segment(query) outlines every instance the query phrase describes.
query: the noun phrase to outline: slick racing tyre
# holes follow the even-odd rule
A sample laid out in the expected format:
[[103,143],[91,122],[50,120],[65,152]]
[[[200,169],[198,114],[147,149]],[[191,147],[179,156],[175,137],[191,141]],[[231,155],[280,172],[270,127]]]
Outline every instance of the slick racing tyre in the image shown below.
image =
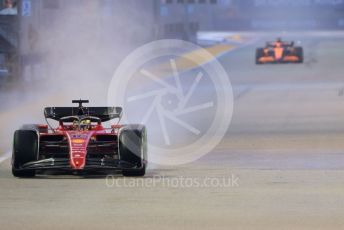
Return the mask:
[[255,58],[256,64],[261,64],[263,63],[258,60],[264,55],[264,49],[263,48],[259,48],[257,49],[256,50],[256,60]]
[[119,152],[120,160],[126,162],[130,163],[136,166],[134,169],[123,170],[122,173],[125,176],[144,176],[146,171],[147,161],[147,137],[146,130],[145,126],[141,125],[125,125],[120,129],[119,134]]
[[301,47],[295,47],[295,52],[298,58],[299,58],[298,63],[303,63],[304,59],[303,54],[303,48]]
[[38,136],[37,131],[33,130],[17,130],[14,134],[13,146],[12,161],[12,174],[16,177],[35,177],[35,170],[30,170],[20,169],[26,163],[37,160],[38,152]]

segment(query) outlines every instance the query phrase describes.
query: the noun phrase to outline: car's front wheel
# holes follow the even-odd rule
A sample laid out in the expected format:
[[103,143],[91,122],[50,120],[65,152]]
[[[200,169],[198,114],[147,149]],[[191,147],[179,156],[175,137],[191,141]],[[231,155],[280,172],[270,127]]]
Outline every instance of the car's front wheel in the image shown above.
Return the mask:
[[298,59],[298,63],[303,63],[304,60],[303,49],[302,47],[295,47],[295,51],[297,56],[299,60]]
[[18,177],[35,177],[35,170],[25,169],[20,168],[26,163],[37,160],[38,152],[38,133],[34,130],[17,130],[14,134],[13,146],[12,161],[12,172],[13,176]]
[[123,170],[122,173],[125,176],[144,176],[146,172],[147,162],[147,136],[146,127],[143,125],[126,125],[121,128],[119,132],[119,150],[120,160],[126,162],[133,164],[135,167],[127,170]]

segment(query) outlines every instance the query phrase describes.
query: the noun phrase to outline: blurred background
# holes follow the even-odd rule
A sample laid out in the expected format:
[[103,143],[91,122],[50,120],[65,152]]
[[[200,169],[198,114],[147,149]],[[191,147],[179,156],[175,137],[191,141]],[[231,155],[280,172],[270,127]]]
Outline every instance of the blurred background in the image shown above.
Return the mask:
[[[197,43],[198,33],[207,31],[279,31],[340,30],[344,28],[344,2],[332,0],[280,0],[276,1],[266,0],[149,0],[142,1],[132,0],[82,0],[0,0],[1,15],[0,46],[1,85],[8,83],[16,84],[50,79],[56,84],[65,78],[69,80],[85,75],[96,78],[108,78],[110,73],[114,68],[131,50],[150,41],[167,38],[181,39]],[[5,7],[10,3],[15,11],[9,12]],[[211,34],[202,40],[210,39],[212,43],[215,38]]]

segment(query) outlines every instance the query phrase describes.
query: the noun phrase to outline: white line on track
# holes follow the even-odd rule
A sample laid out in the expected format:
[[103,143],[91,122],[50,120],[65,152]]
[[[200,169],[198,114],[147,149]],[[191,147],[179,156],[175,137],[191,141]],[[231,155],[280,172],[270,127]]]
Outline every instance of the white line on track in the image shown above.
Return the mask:
[[7,152],[3,155],[0,156],[0,163],[1,163],[6,160],[10,158],[11,156],[11,152],[9,151]]

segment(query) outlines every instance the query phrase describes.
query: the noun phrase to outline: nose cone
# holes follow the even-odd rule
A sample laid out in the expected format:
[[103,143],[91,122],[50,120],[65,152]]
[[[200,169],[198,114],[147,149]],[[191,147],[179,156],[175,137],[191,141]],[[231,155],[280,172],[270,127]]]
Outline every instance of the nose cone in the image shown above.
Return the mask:
[[90,139],[93,134],[93,132],[83,132],[74,131],[70,132],[67,132],[68,140],[69,138],[70,152],[70,164],[73,169],[75,169],[79,170],[84,168],[86,163],[87,147]]
[[75,169],[83,169],[85,165],[85,154],[80,153],[76,152],[78,153],[73,153],[71,159],[71,164],[74,170]]

